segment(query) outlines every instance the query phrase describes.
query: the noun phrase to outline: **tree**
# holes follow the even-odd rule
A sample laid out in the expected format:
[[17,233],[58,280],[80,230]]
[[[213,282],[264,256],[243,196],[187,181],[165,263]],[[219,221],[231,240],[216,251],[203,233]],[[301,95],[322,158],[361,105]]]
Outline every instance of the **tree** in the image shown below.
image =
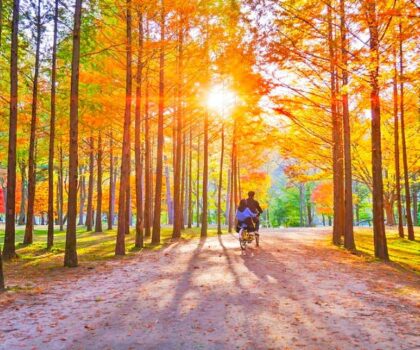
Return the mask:
[[36,21],[36,32],[35,65],[33,84],[32,106],[31,119],[30,141],[28,165],[28,198],[27,213],[25,233],[23,244],[31,244],[33,240],[34,206],[35,198],[36,174],[35,145],[37,118],[38,94],[38,83],[40,64],[40,52],[42,28],[41,17],[41,1],[37,0]]
[[158,123],[157,146],[156,176],[155,191],[154,215],[153,218],[152,244],[160,244],[160,234],[161,204],[162,186],[163,166],[163,157],[164,137],[163,133],[164,115],[164,102],[165,85],[164,81],[165,59],[165,5],[164,0],[161,0],[160,19],[160,40],[159,63],[159,90],[158,113]]
[[57,69],[57,47],[58,25],[58,21],[59,1],[55,0],[54,14],[52,55],[51,78],[51,107],[49,145],[48,170],[48,229],[47,248],[49,249],[53,246],[54,240],[54,158],[55,136],[56,104],[56,91]]
[[372,154],[372,176],[373,198],[373,227],[374,235],[375,257],[379,258],[386,261],[389,260],[386,238],[385,234],[384,217],[383,190],[382,167],[381,134],[381,118],[378,75],[379,77],[379,43],[378,20],[378,16],[376,8],[376,1],[370,1],[365,4],[366,8],[366,13],[369,29],[369,40],[371,57],[371,61],[369,66],[371,90],[370,94],[371,112],[371,132]]
[[7,187],[6,218],[5,237],[3,251],[3,258],[6,260],[16,257],[15,244],[15,209],[16,187],[16,159],[18,106],[18,43],[19,21],[19,0],[13,0],[13,7],[12,28],[11,45],[10,74],[10,108],[9,131],[8,159],[7,172],[7,179],[8,183]]
[[131,0],[127,0],[126,3],[126,92],[123,139],[121,163],[121,173],[119,193],[118,218],[118,225],[115,251],[115,255],[125,255],[125,235],[128,228],[127,216],[128,210],[127,204],[129,183],[130,169],[130,135],[131,115],[132,93],[132,29]]
[[64,266],[69,267],[76,267],[78,263],[76,244],[76,228],[77,206],[78,161],[78,113],[79,91],[80,49],[80,32],[82,12],[82,0],[76,0],[75,5],[73,33],[73,49],[72,54],[71,77],[70,102],[70,129],[69,138],[70,142],[69,151],[69,186],[68,201],[67,224],[66,239],[64,261]]
[[99,131],[98,140],[97,164],[97,198],[96,213],[95,228],[95,232],[102,232],[102,176],[102,161],[103,157],[102,140],[102,136],[101,131]]

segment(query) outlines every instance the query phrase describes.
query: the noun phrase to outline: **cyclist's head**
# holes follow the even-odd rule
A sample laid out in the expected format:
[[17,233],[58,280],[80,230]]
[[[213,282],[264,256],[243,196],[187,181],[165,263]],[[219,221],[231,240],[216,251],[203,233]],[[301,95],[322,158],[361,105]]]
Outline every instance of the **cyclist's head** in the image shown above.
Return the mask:
[[255,196],[255,192],[253,191],[249,191],[248,193],[248,197],[251,198],[253,198]]

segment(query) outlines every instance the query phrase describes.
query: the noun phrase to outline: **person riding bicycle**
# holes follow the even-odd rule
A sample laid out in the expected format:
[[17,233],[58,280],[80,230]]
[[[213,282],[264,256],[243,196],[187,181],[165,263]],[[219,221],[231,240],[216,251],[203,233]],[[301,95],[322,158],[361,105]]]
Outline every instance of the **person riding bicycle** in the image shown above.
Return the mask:
[[247,206],[246,200],[242,199],[239,204],[236,214],[237,224],[237,231],[239,234],[239,239],[241,239],[242,228],[246,228],[249,232],[254,232],[255,230],[254,219],[256,216]]
[[249,193],[248,191],[248,197],[246,201],[246,205],[255,216],[254,216],[253,220],[255,224],[255,230],[258,235],[260,222],[259,217],[263,212],[262,208],[260,207],[259,202],[254,199],[255,193],[254,191],[250,191]]

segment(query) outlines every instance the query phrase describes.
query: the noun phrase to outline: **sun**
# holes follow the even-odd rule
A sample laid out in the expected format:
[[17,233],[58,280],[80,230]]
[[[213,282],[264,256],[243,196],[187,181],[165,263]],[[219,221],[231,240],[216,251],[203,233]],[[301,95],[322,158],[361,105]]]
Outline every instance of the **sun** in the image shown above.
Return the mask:
[[235,105],[236,101],[236,96],[234,92],[228,89],[224,86],[220,84],[221,85],[216,85],[212,87],[208,93],[206,102],[208,107],[209,108],[224,116],[229,113],[231,108]]

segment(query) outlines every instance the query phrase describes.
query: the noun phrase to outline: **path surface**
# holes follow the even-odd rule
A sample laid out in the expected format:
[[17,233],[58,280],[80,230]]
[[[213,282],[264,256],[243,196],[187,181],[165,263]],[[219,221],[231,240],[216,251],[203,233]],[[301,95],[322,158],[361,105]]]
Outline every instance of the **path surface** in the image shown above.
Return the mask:
[[281,230],[264,233],[260,249],[250,248],[246,254],[241,254],[236,240],[231,235],[187,242],[176,243],[163,250],[141,254],[132,259],[107,263],[106,267],[78,277],[69,277],[64,281],[56,281],[39,294],[16,300],[0,312],[0,349],[238,349],[418,349],[420,345],[419,320],[418,277],[380,263],[368,263],[363,259],[324,245],[326,232],[314,229],[300,230]]

